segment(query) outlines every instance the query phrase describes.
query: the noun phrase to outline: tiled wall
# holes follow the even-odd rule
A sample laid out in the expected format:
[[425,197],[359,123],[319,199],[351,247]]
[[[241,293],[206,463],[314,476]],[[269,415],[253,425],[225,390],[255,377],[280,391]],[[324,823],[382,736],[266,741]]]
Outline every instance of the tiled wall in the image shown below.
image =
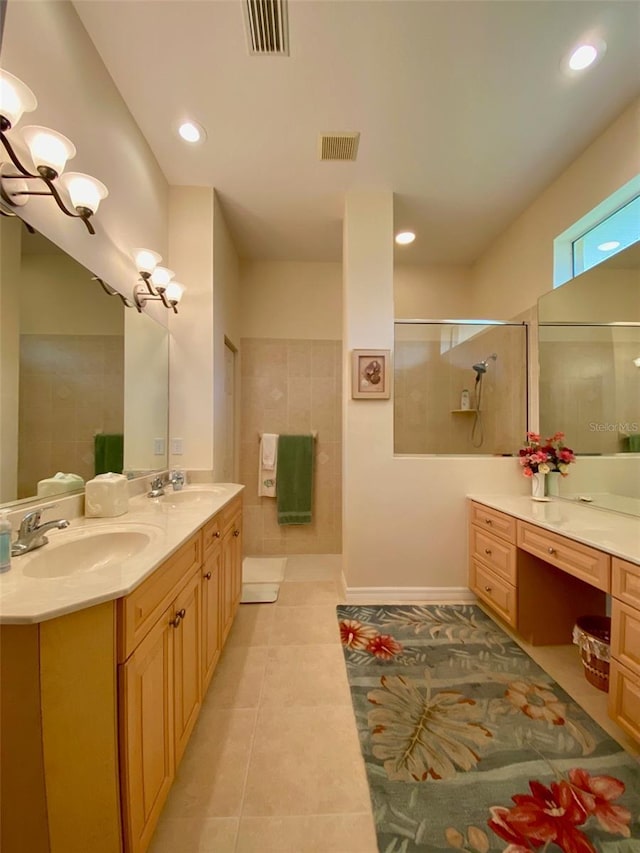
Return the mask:
[[[496,326],[450,347],[446,346],[446,327],[433,325],[432,330],[415,328],[417,340],[396,339],[394,359],[394,448],[397,454],[498,454],[515,453],[524,440],[526,429],[526,340],[523,326]],[[460,412],[462,390],[468,389],[471,400],[471,409],[475,408],[475,373],[471,366],[494,352],[499,356],[496,361],[491,361],[483,378],[481,408],[483,440],[479,447],[473,446],[472,431],[475,416],[473,412]],[[403,326],[405,337],[411,337],[411,327]],[[479,444],[479,430],[474,440]]]
[[[341,553],[341,429],[342,345],[340,341],[254,338],[243,338],[241,342],[240,353],[242,377],[241,392],[241,481],[246,487],[244,494],[244,531],[245,553],[251,555],[316,553]],[[282,526],[277,524],[276,499],[257,496],[259,436],[262,432],[298,434],[317,431],[315,460],[313,521],[310,525]]]
[[37,481],[52,476],[59,471],[78,474],[86,480],[94,477],[94,436],[96,432],[119,433],[123,432],[123,337],[114,335],[21,335],[20,347],[18,498],[35,495]]

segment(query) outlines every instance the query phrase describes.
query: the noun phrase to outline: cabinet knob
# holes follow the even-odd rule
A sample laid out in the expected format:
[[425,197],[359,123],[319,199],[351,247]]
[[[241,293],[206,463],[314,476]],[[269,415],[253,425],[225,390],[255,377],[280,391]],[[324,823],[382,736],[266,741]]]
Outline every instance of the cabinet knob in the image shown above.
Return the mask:
[[484,590],[489,593],[492,592],[492,587],[488,586],[486,586],[485,585]]
[[212,575],[211,570],[204,575],[204,577],[207,581],[211,579]]
[[235,529],[233,533],[234,538],[235,537],[237,537],[240,535],[240,531],[239,529]]
[[485,548],[485,554],[490,555],[492,554],[491,549]]
[[485,519],[485,523],[489,525],[493,524],[492,523],[492,520],[490,519]]
[[554,547],[549,546],[548,549],[548,553],[550,554],[554,554],[556,553],[556,549],[552,548]]
[[177,628],[184,617],[185,617],[186,613],[185,609],[180,609],[176,614],[174,619],[169,622],[175,628]]
[[219,539],[221,535],[219,530],[218,530],[213,533],[211,537],[212,538]]

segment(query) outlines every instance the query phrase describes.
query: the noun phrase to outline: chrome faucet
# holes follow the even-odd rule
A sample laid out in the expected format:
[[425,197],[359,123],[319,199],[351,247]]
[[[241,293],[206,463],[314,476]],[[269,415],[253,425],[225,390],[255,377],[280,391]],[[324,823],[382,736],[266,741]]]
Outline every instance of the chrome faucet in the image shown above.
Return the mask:
[[148,497],[153,498],[162,496],[165,494],[164,489],[164,481],[161,475],[154,477],[151,481],[150,485],[151,491],[148,493]]
[[171,471],[171,475],[169,481],[173,487],[173,491],[177,491],[181,490],[185,482],[185,476],[184,471],[176,469],[176,470]]
[[57,504],[48,504],[26,514],[21,521],[17,538],[11,545],[11,556],[19,556],[47,544],[48,539],[44,534],[49,530],[56,528],[63,529],[69,526],[69,521],[65,519],[57,519],[40,524],[41,515],[44,511],[54,508]]

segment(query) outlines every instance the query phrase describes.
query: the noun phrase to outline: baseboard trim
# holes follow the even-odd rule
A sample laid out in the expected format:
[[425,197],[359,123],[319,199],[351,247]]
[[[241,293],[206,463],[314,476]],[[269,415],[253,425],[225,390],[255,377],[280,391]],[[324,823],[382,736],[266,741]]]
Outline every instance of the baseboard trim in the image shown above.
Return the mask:
[[347,587],[343,575],[342,582],[346,604],[384,604],[398,602],[442,603],[473,603],[477,601],[475,594],[467,587]]

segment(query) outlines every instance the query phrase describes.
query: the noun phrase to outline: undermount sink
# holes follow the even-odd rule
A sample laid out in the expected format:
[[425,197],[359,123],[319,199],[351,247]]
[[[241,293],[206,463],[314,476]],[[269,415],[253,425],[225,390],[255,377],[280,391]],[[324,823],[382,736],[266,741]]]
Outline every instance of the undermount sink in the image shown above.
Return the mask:
[[207,488],[197,489],[188,489],[172,492],[168,492],[159,499],[162,503],[168,504],[169,506],[176,505],[192,504],[209,500],[213,497],[226,494],[228,490],[223,486],[208,486]]
[[139,553],[148,546],[154,537],[154,533],[150,530],[126,529],[119,528],[76,532],[50,539],[48,544],[19,558],[19,564],[25,576],[37,578],[57,578],[74,575],[79,572],[91,572],[101,569],[117,567],[125,560]]

